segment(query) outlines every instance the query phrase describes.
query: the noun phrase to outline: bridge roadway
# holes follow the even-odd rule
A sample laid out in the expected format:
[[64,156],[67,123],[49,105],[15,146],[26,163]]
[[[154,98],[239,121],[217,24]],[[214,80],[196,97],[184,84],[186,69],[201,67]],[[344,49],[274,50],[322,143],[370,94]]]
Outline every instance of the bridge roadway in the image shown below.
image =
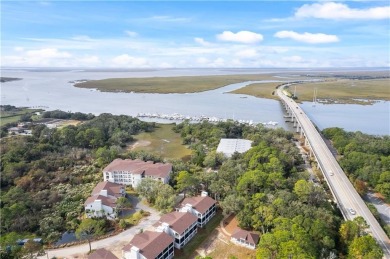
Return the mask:
[[[388,237],[353,186],[341,168],[319,133],[305,113],[297,104],[294,100],[288,97],[282,92],[284,87],[282,86],[278,88],[276,92],[282,101],[285,107],[289,111],[297,126],[297,133],[300,130],[305,137],[312,151],[338,205],[338,206],[346,220],[351,220],[358,216],[362,216],[366,221],[369,226],[368,232],[373,236],[384,251],[384,258],[390,258],[390,241]],[[350,213],[350,209],[355,210],[355,214]]]

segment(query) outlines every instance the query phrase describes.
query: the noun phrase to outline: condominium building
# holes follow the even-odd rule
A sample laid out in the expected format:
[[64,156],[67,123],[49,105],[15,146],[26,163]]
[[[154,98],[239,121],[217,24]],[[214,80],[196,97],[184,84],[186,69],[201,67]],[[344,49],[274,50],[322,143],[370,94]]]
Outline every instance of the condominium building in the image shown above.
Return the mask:
[[164,232],[159,232],[145,231],[142,233],[136,234],[130,242],[122,250],[122,255],[124,259],[169,259],[173,258],[174,254],[174,238]]
[[182,202],[180,208],[178,208],[178,211],[183,212],[189,212],[198,218],[197,222],[199,227],[201,227],[205,226],[210,219],[216,214],[216,201],[210,197],[209,197],[207,192],[202,192],[201,196],[185,198]]
[[175,238],[174,246],[179,249],[183,248],[197,233],[197,217],[192,214],[188,212],[172,212],[162,216],[159,221],[155,225],[156,231],[160,232],[164,232]]
[[144,179],[149,178],[160,181],[163,183],[169,183],[170,175],[172,171],[172,164],[168,163],[155,163],[152,161],[148,161],[146,162],[138,159],[134,160],[128,159],[116,159],[103,169],[103,177],[104,181],[107,181],[121,184],[130,185],[135,188]]

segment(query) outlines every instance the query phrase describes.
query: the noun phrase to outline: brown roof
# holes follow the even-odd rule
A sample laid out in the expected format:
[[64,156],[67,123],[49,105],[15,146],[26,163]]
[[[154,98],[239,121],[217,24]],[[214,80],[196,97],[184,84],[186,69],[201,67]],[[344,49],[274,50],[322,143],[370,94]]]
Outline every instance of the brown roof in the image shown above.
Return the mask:
[[103,248],[96,250],[87,257],[89,259],[119,259],[113,253]]
[[257,244],[259,240],[259,235],[255,233],[251,232],[238,228],[236,228],[232,236],[231,237],[240,240],[238,239],[242,239],[251,244],[256,245],[258,245]]
[[143,231],[145,232],[135,235],[133,238],[123,249],[125,251],[130,251],[131,247],[134,246],[140,249],[140,254],[141,254],[148,259],[156,258],[158,255],[174,241],[174,238],[163,232]]
[[123,160],[121,159],[116,159],[103,169],[104,172],[119,171],[128,171],[134,174],[140,174],[145,173],[146,176],[167,177],[172,170],[172,164],[168,163],[165,164],[161,163],[155,163],[151,161],[144,162],[144,161],[138,159],[134,160],[128,159]]
[[195,209],[202,214],[203,214],[211,207],[216,203],[216,201],[208,196],[196,196],[198,197],[193,197],[185,198],[182,203],[182,206],[186,206],[184,205],[189,204]]
[[197,222],[197,217],[187,212],[172,212],[162,216],[159,221],[160,224],[165,223],[169,224],[170,227],[179,234],[182,235],[186,229],[192,225],[193,223]]
[[101,200],[103,205],[105,205],[113,208],[114,207],[116,206],[116,199],[109,198],[101,195],[94,195],[96,196],[92,196],[88,197],[84,204],[85,206],[89,204],[94,202],[96,200]]
[[108,195],[117,197],[117,198],[122,196],[121,191],[120,191],[123,187],[123,186],[119,184],[106,181],[102,182],[101,182],[96,185],[92,192],[92,196],[97,195],[99,195],[100,191],[103,190],[107,190]]

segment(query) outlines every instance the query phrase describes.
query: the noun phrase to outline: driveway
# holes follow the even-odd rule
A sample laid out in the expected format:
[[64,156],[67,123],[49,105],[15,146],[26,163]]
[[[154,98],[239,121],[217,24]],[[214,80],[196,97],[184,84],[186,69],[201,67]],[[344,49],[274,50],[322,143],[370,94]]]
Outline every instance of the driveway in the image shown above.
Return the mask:
[[[144,204],[136,197],[130,197],[136,211],[142,210],[150,212],[150,216],[142,220],[138,225],[120,233],[120,234],[103,239],[91,242],[92,249],[106,248],[109,249],[112,247],[117,247],[119,243],[123,246],[129,242],[141,229],[146,230],[149,228],[161,218],[159,212],[151,208]],[[85,256],[89,251],[89,247],[88,243],[80,245],[57,249],[51,250],[47,250],[48,255],[41,256],[37,258],[45,259],[55,257],[58,258],[86,258]]]
[[379,215],[384,222],[388,225],[390,225],[390,206],[385,203],[379,198],[374,195],[374,193],[368,192],[365,197],[366,200],[370,203],[374,205],[378,211]]

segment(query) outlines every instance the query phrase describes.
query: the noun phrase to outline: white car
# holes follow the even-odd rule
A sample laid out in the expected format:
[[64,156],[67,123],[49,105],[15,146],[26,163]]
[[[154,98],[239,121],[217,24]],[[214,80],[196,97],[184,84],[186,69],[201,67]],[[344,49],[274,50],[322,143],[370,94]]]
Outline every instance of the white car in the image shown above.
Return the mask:
[[354,209],[350,208],[348,209],[351,214],[354,215],[356,214],[356,211]]
[[329,171],[329,175],[332,176],[335,174],[331,171]]

